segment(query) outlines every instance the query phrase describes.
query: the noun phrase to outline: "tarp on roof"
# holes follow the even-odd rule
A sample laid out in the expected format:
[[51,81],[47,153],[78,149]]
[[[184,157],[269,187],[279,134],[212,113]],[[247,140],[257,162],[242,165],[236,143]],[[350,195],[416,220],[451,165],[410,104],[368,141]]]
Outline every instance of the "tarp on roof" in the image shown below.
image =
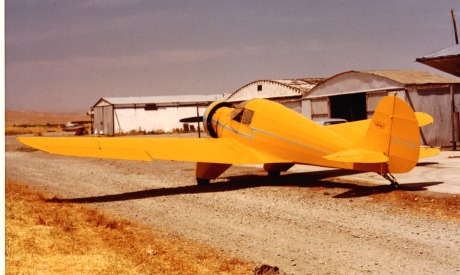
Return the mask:
[[420,58],[416,58],[416,61],[429,66],[458,77],[460,77],[460,45],[456,45],[449,47],[432,53]]

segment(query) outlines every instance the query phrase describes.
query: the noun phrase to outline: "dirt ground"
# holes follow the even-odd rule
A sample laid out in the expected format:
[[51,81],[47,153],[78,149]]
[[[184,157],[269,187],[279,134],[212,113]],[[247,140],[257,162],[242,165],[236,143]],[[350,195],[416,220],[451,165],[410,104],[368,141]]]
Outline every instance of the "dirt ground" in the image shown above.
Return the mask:
[[[288,274],[402,274],[460,274],[460,221],[450,219],[442,219],[428,215],[416,215],[402,207],[397,211],[387,202],[375,202],[371,196],[377,194],[391,195],[388,188],[363,182],[340,181],[340,177],[351,172],[336,170],[303,170],[299,173],[288,173],[276,179],[266,177],[259,167],[232,167],[214,184],[207,186],[197,186],[193,176],[194,164],[168,161],[140,162],[80,158],[57,156],[27,149],[19,145],[13,137],[6,137],[5,159],[6,178],[27,183],[55,196],[54,201],[85,203],[114,214],[162,229],[171,234],[185,236],[189,239],[208,244],[237,257],[278,267]],[[418,195],[427,195],[423,188],[411,190]]]

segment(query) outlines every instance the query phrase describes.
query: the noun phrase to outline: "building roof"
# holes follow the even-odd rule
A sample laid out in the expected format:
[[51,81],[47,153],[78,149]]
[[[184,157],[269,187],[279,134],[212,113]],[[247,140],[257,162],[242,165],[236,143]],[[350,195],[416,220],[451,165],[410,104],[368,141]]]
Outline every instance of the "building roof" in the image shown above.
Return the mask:
[[416,58],[416,61],[429,66],[458,77],[460,77],[460,45],[456,45],[443,49],[437,51],[420,58]]
[[375,71],[359,71],[363,73],[367,73],[380,76],[385,77],[406,85],[416,85],[437,84],[441,84],[460,83],[460,81],[456,79],[451,78],[440,75],[425,71],[411,70],[377,70]]
[[301,79],[288,79],[272,80],[273,82],[277,82],[281,84],[285,85],[298,90],[303,93],[307,92],[314,87],[325,80],[324,78],[303,78]]
[[219,100],[225,99],[227,95],[225,94],[215,94],[213,95],[186,95],[164,96],[150,96],[128,97],[104,97],[99,100],[93,107],[101,105],[144,105],[148,104],[165,105],[175,105],[203,103],[206,104]]
[[283,89],[282,94],[278,92],[263,95],[264,98],[294,97],[300,97],[302,96],[318,84],[325,80],[322,78],[303,78],[301,79],[290,79],[268,80],[258,80],[245,85],[234,92],[228,96],[227,100],[247,100],[249,95],[240,96],[240,93],[250,86],[255,85],[266,83],[277,85],[287,89]]
[[373,71],[349,71],[334,75],[310,90],[303,98],[311,98],[347,94],[366,92],[389,91],[404,90],[406,86],[424,86],[460,83],[460,81],[456,79],[447,77],[424,71],[406,70],[377,70]]

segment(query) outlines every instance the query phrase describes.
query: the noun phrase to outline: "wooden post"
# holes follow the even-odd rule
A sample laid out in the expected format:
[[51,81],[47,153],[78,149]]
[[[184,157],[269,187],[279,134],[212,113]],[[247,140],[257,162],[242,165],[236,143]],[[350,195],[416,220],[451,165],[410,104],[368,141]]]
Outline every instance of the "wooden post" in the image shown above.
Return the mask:
[[450,85],[451,101],[451,110],[452,128],[452,142],[453,150],[456,151],[456,135],[455,131],[458,130],[455,124],[457,120],[455,116],[456,114],[455,106],[454,93],[454,85],[452,84]]

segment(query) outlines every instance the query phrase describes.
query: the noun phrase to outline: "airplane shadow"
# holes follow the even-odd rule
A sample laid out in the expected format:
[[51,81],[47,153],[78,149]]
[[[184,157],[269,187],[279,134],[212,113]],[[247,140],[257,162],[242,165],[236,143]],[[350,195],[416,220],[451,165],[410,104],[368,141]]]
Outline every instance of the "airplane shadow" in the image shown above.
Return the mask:
[[[198,194],[224,192],[267,186],[292,186],[309,188],[318,187],[334,189],[333,188],[349,189],[341,194],[333,196],[335,198],[348,198],[368,196],[373,194],[386,193],[393,191],[388,185],[378,185],[368,186],[351,183],[337,182],[328,179],[335,177],[355,174],[359,174],[360,172],[344,170],[326,170],[326,171],[295,173],[283,175],[279,177],[269,177],[265,175],[253,175],[231,176],[226,177],[227,181],[206,185],[195,185],[166,188],[152,189],[130,192],[97,196],[74,198],[54,198],[47,200],[48,202],[67,203],[99,203],[121,201],[142,199],[166,196],[170,196],[188,194]],[[443,182],[431,182],[429,183],[423,183],[401,184],[399,189],[410,191],[423,191],[429,186],[440,184]]]
[[[336,198],[352,198],[368,196],[375,194],[380,194],[389,193],[395,190],[390,187],[385,185],[365,186],[360,186],[356,185],[355,188],[351,188],[351,189],[341,194],[334,196]],[[423,183],[400,184],[398,190],[407,191],[426,191],[427,187],[440,184],[444,182],[427,182]]]
[[419,167],[434,165],[439,164],[439,162],[419,162],[421,163],[417,163],[416,166]]

